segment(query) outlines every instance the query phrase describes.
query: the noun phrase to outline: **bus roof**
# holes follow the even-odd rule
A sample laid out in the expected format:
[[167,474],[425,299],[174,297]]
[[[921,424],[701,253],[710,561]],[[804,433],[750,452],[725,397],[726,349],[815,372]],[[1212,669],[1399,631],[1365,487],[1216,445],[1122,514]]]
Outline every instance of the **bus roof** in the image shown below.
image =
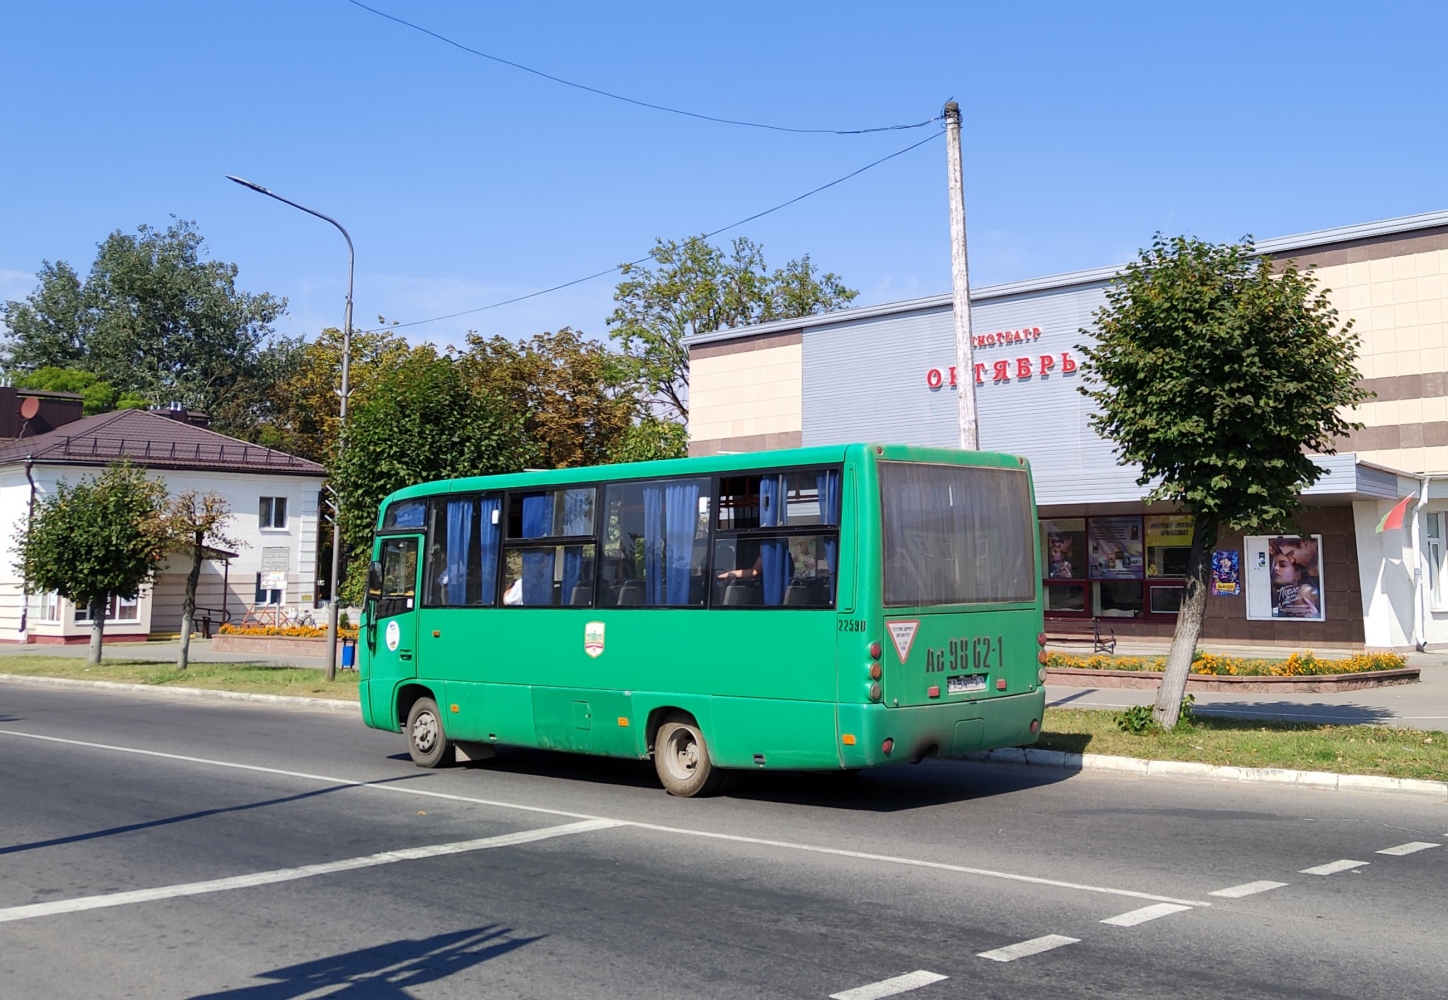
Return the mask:
[[594,466],[529,471],[431,481],[404,487],[384,497],[381,507],[398,500],[449,493],[580,484],[635,479],[669,478],[693,475],[710,475],[739,471],[842,463],[852,452],[861,458],[866,450],[874,450],[883,460],[994,466],[1029,467],[1025,459],[1003,453],[903,445],[858,443],[739,453]]

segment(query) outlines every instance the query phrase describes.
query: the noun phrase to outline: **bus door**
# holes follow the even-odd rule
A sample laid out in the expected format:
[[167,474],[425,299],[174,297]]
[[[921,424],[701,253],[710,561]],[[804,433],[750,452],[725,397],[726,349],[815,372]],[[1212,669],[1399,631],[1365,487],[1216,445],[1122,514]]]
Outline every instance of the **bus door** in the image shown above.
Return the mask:
[[399,679],[415,677],[417,673],[417,585],[420,537],[393,537],[382,539],[378,562],[374,563],[369,574],[366,625],[363,638],[366,644],[371,667],[370,676],[379,695],[392,690]]

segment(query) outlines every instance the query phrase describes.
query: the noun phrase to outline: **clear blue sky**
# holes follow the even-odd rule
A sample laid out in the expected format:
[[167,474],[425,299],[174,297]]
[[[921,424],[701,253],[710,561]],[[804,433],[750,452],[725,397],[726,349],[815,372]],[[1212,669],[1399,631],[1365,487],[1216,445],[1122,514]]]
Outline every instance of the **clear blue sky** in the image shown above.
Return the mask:
[[[415,320],[517,296],[644,255],[655,240],[711,230],[797,195],[925,136],[925,130],[864,136],[789,135],[695,121],[595,97],[466,54],[339,0],[216,2],[8,0],[0,11],[0,92],[7,132],[0,164],[0,298],[28,294],[41,260],[66,259],[84,274],[107,233],[180,218],[196,220],[214,257],[239,264],[241,287],[290,299],[280,331],[307,334],[341,321],[346,250],[331,227],[223,180],[235,172],[341,219],[358,245],[356,321]],[[469,45],[582,83],[709,114],[806,127],[866,127],[931,118],[951,96],[964,108],[966,190],[973,283],[988,284],[1124,261],[1157,230],[1219,240],[1272,236],[1448,208],[1448,3],[969,3],[489,4],[447,0],[367,0]],[[805,253],[861,290],[861,304],[949,291],[944,143],[940,140],[738,231],[762,242],[773,265]],[[566,325],[603,337],[614,282],[606,278],[513,306],[410,330],[415,337],[457,343],[468,328],[517,338]]]

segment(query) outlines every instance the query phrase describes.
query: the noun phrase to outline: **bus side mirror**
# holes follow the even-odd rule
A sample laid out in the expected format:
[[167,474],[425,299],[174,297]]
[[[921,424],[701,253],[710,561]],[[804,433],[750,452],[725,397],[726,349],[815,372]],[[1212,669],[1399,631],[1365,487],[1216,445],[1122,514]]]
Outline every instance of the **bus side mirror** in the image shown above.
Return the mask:
[[366,591],[368,600],[375,600],[381,597],[382,591],[382,579],[383,571],[382,564],[375,560],[370,563],[367,574]]

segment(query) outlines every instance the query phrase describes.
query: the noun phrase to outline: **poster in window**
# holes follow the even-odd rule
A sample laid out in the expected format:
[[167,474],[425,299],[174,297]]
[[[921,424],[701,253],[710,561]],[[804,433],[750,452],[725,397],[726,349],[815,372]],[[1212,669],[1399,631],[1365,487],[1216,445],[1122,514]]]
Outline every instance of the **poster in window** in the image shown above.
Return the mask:
[[1087,541],[1084,518],[1041,520],[1042,543],[1046,577],[1053,579],[1085,579]]
[[1218,550],[1213,553],[1211,592],[1212,596],[1241,596],[1240,552],[1234,550]]
[[1247,561],[1248,617],[1252,619],[1325,621],[1323,596],[1321,536],[1281,536],[1253,536],[1246,539]]
[[1140,517],[1094,517],[1088,523],[1089,565],[1091,579],[1141,579],[1143,574],[1143,552],[1142,523]]

